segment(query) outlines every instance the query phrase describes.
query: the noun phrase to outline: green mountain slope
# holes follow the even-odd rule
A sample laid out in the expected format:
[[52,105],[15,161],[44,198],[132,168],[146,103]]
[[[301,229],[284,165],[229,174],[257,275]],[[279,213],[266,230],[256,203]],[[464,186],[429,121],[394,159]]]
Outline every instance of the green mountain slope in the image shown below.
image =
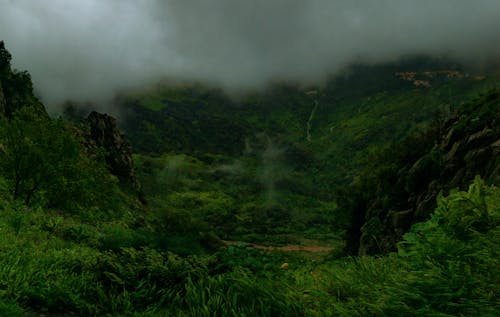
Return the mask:
[[[399,212],[405,197],[401,192],[418,194],[439,172],[454,171],[464,190],[476,169],[488,183],[497,183],[498,161],[498,90],[460,106],[461,99],[496,84],[496,78],[447,80],[429,87],[416,86],[386,72],[383,94],[374,78],[385,78],[374,72],[359,93],[353,76],[321,88],[302,89],[284,84],[235,102],[216,91],[201,88],[161,89],[161,93],[122,97],[123,106],[131,113],[124,127],[137,127],[131,140],[141,151],[134,155],[136,171],[132,169],[129,144],[117,129],[115,118],[93,112],[86,121],[76,124],[48,117],[42,104],[34,98],[28,74],[10,69],[10,54],[0,46],[0,190],[0,316],[437,316],[494,316],[499,309],[499,189],[476,177],[467,190],[437,196],[437,208],[427,207],[427,220],[412,226],[397,246],[397,252],[382,256],[344,257],[342,250],[343,230],[360,229],[366,219],[383,219],[386,205]],[[429,123],[447,88],[460,92],[431,127],[418,135],[413,133]],[[377,238],[391,237],[391,231],[364,231]],[[262,245],[223,241],[219,238],[258,242]],[[139,200],[137,178],[142,184],[145,199]],[[357,216],[357,202],[363,203],[361,218]],[[268,247],[292,243],[311,248],[289,245],[282,248]],[[370,212],[380,205],[385,206],[379,214]],[[425,110],[412,117],[418,104]],[[440,161],[447,163],[443,170],[435,168]],[[378,126],[382,118],[388,132]],[[438,181],[450,179],[445,172]],[[424,100],[434,103],[428,109]],[[443,149],[437,156],[433,148]],[[443,186],[458,184],[444,181]]]
[[[339,234],[349,226],[350,212],[337,208],[338,190],[356,180],[376,153],[393,143],[402,141],[413,133],[424,130],[435,120],[444,120],[470,98],[498,86],[499,76],[472,75],[450,63],[422,58],[417,58],[383,66],[354,66],[347,75],[332,80],[323,87],[303,87],[287,84],[277,84],[263,92],[228,99],[221,91],[197,86],[161,87],[123,97],[118,100],[126,114],[121,124],[138,152],[139,172],[146,186],[145,192],[155,206],[168,206],[180,195],[207,195],[207,191],[231,200],[230,207],[221,202],[218,221],[209,212],[201,217],[221,238],[260,241],[263,234],[271,235],[264,238],[284,242],[297,242],[297,236],[328,238],[331,232]],[[210,210],[209,202],[200,202],[200,208]],[[177,202],[175,208],[190,208]]]

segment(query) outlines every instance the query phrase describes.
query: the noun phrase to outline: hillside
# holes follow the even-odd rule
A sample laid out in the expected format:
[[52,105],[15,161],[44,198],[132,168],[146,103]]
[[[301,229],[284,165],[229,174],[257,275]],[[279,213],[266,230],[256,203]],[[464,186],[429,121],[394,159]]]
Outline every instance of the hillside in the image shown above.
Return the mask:
[[[404,140],[414,133],[422,133],[437,120],[446,120],[467,101],[498,86],[499,76],[471,74],[450,62],[422,57],[417,57],[382,66],[353,66],[344,76],[333,79],[324,87],[301,87],[289,84],[276,84],[265,92],[230,98],[221,91],[196,85],[166,87],[161,85],[145,92],[120,97],[117,102],[126,114],[121,121],[121,125],[138,153],[136,159],[146,196],[150,195],[153,205],[167,206],[178,200],[176,208],[183,207],[182,197],[203,197],[201,210],[209,210],[204,220],[214,226],[215,234],[225,239],[259,242],[270,239],[283,243],[297,243],[297,239],[321,237],[330,240],[350,228],[351,211],[337,207],[342,189],[357,180],[379,151]],[[216,220],[212,214],[218,208],[224,216]],[[219,207],[212,205],[219,200],[226,201]]]
[[[69,121],[49,117],[42,103],[35,97],[29,73],[11,69],[11,56],[0,41],[0,268],[0,316],[485,316],[494,316],[499,310],[500,274],[498,228],[500,222],[498,136],[500,80],[493,75],[470,75],[450,62],[418,58],[381,66],[354,66],[346,76],[334,79],[322,87],[301,87],[290,84],[276,84],[265,91],[231,99],[218,90],[195,85],[165,86],[129,92],[115,98],[123,116],[116,118],[72,106],[65,114]],[[360,251],[368,256],[345,256]]]

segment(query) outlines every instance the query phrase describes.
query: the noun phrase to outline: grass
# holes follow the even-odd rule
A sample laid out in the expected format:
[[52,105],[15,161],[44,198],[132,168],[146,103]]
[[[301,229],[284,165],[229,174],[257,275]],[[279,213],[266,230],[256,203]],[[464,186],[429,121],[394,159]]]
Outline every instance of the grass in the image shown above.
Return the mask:
[[[454,192],[449,197],[441,198],[433,218],[414,227],[400,246],[399,252],[384,256],[343,258],[334,253],[322,255],[296,252],[261,251],[243,246],[230,246],[211,255],[181,256],[145,246],[122,246],[128,234],[125,224],[114,223],[107,227],[87,228],[87,235],[95,237],[78,242],[64,233],[78,225],[75,219],[66,219],[55,215],[47,217],[44,211],[35,209],[23,212],[17,205],[5,204],[0,215],[0,313],[11,316],[25,316],[31,313],[55,315],[112,316],[277,316],[493,316],[499,307],[496,298],[499,291],[498,252],[499,188],[486,186],[478,178],[468,192]],[[119,243],[113,247],[105,247],[100,237],[111,231],[123,238],[108,243]]]

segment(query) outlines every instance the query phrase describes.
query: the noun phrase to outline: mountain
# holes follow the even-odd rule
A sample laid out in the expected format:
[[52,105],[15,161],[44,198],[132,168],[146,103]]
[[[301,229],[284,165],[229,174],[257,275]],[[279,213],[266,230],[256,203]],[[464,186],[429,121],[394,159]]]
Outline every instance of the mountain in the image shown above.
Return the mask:
[[[376,66],[354,65],[341,77],[333,78],[323,87],[301,87],[297,85],[282,83],[269,87],[266,91],[231,98],[219,90],[196,85],[166,86],[159,85],[146,91],[121,96],[116,100],[123,114],[121,126],[130,138],[134,148],[139,154],[139,171],[144,183],[157,184],[150,192],[152,200],[160,200],[159,205],[169,205],[167,201],[158,198],[184,192],[196,193],[208,188],[222,193],[232,201],[229,214],[225,211],[223,219],[218,220],[223,229],[215,227],[215,233],[227,239],[241,239],[259,242],[260,236],[254,234],[269,234],[280,241],[295,241],[296,233],[305,231],[314,236],[346,230],[352,235],[352,230],[359,232],[347,241],[359,240],[361,223],[351,217],[367,211],[353,210],[343,202],[345,188],[353,186],[370,171],[378,170],[372,163],[378,153],[401,142],[409,143],[416,134],[431,134],[438,138],[444,138],[426,131],[434,129],[435,121],[451,120],[471,98],[498,86],[499,76],[470,73],[457,64],[446,60],[421,57],[413,57],[390,64]],[[425,220],[425,215],[408,222],[404,230],[397,229],[399,234],[386,236],[393,242],[375,252],[384,252],[395,249],[395,243],[414,221]],[[182,185],[172,178],[160,176],[170,174],[185,175],[201,182],[196,186]],[[431,194],[419,199],[434,202],[436,193],[446,185],[441,183]],[[418,155],[424,156],[434,140],[426,139],[426,145],[420,147]],[[197,166],[191,172],[183,171],[182,164]],[[473,179],[473,171],[469,171],[462,187]],[[396,163],[404,167],[413,156]],[[357,252],[349,241],[349,252]],[[426,207],[429,213],[434,206],[431,202]],[[400,216],[408,208],[395,211]],[[492,126],[481,121],[480,127]],[[144,164],[157,167],[144,169]],[[153,164],[148,157],[156,157]]]
[[470,74],[451,62],[418,57],[383,66],[356,65],[342,77],[332,79],[323,87],[306,87],[278,82],[265,91],[229,98],[222,91],[195,85],[153,87],[145,91],[130,91],[115,98],[121,114],[118,119],[70,104],[65,114],[71,121],[50,117],[41,102],[34,95],[29,73],[11,69],[10,54],[1,44],[0,57],[0,316],[325,316],[494,316],[498,310],[500,197],[498,160],[499,78],[494,75]]

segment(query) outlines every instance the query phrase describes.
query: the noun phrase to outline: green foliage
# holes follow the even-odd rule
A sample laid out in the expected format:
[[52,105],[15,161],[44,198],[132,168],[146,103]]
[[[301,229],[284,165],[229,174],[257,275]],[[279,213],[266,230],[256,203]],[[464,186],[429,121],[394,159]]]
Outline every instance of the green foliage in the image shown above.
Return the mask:
[[19,317],[26,316],[24,309],[21,308],[18,304],[13,301],[5,301],[0,297],[0,316]]
[[42,190],[52,185],[53,180],[57,183],[58,178],[55,174],[63,172],[67,164],[72,165],[77,154],[76,144],[65,134],[61,134],[61,122],[53,121],[45,117],[39,116],[32,108],[24,107],[19,110],[10,121],[3,121],[0,136],[4,144],[2,159],[2,170],[11,182],[11,190],[14,199],[22,199],[26,204],[30,204],[37,194]]
[[277,285],[267,280],[260,280],[256,281],[253,276],[244,270],[239,269],[232,272],[205,278],[196,282],[189,279],[185,287],[185,294],[181,297],[177,297],[174,301],[174,305],[178,305],[181,310],[174,310],[175,313],[184,316],[297,316],[302,316],[303,310],[299,302],[295,301],[293,290],[285,285]]
[[[26,310],[50,315],[59,314],[75,314],[83,316],[130,316],[134,314],[155,316],[170,315],[190,315],[211,316],[215,315],[236,316],[249,315],[256,311],[265,316],[290,316],[299,315],[300,304],[294,301],[290,286],[264,279],[257,281],[251,273],[237,264],[224,266],[224,271],[215,258],[190,256],[183,258],[171,253],[162,253],[150,248],[125,247],[101,251],[89,244],[76,243],[66,236],[67,221],[59,217],[48,219],[43,210],[32,210],[26,214],[14,206],[9,206],[0,213],[0,311],[19,316]],[[13,224],[12,217],[20,214],[24,216],[22,221]],[[94,231],[94,235],[110,234],[108,228],[102,232]],[[119,224],[114,224],[115,232]]]
[[450,315],[493,315],[498,306],[497,296],[500,291],[500,262],[499,258],[500,240],[499,242],[500,207],[498,199],[500,192],[499,188],[485,186],[481,179],[477,178],[467,192],[456,192],[445,198],[439,197],[438,206],[433,216],[429,221],[414,226],[400,245],[400,253],[411,265],[417,278],[411,283],[415,290],[420,292],[425,299],[428,307]]
[[352,316],[494,316],[499,309],[498,296],[500,289],[499,232],[500,215],[499,202],[500,192],[498,188],[485,186],[483,181],[478,177],[467,192],[455,192],[446,197],[439,197],[438,207],[430,220],[415,225],[400,244],[398,253],[382,257],[363,257],[350,260],[340,260],[324,269],[323,276],[329,276],[323,282],[323,290],[333,297],[333,301],[328,300],[325,293],[319,293],[322,304],[321,308],[333,315]]
[[[140,248],[148,245],[149,241],[149,237],[143,233],[139,230],[134,230],[129,227],[126,223],[114,222],[106,223],[101,225],[100,229],[99,242],[99,248],[103,250],[107,250],[118,251],[123,248]],[[76,231],[77,235],[80,232]]]
[[[311,235],[331,234],[332,225],[335,231],[345,225],[341,217],[335,216],[336,204],[331,201],[319,199],[314,196],[313,185],[303,178],[303,174],[291,171],[279,157],[275,162],[269,153],[268,145],[263,144],[261,149],[254,149],[257,155],[253,154],[238,158],[233,158],[223,155],[206,154],[201,159],[183,154],[166,154],[156,157],[141,155],[135,155],[138,176],[151,209],[151,223],[156,229],[158,236],[164,236],[166,246],[176,233],[186,237],[196,238],[199,232],[212,232],[225,239],[234,240],[257,241],[259,234],[267,233],[281,236],[277,238],[283,243],[287,243],[286,238],[301,230],[309,230]],[[261,158],[267,150],[268,158]]]
[[133,94],[123,98],[122,103],[127,112],[134,113],[124,123],[125,130],[136,150],[142,153],[159,154],[182,149],[185,153],[224,153],[237,154],[242,152],[244,148],[244,136],[249,129],[247,124],[232,112],[219,112],[220,106],[226,106],[233,107],[227,98],[219,91],[212,89],[208,89],[196,86],[177,87],[176,89],[160,87],[142,94]]
[[112,178],[106,169],[102,159],[98,157],[90,158],[83,151],[80,140],[73,134],[62,120],[53,120],[47,117],[39,115],[33,107],[24,107],[14,113],[10,120],[4,119],[0,128],[0,141],[2,145],[0,167],[2,173],[8,181],[9,190],[14,200],[22,200],[27,206],[38,205],[60,209],[74,213],[83,213],[83,209],[97,206],[107,208],[118,207],[119,192],[116,179]]
[[[402,210],[406,193],[422,189],[442,170],[442,152],[433,148],[437,130],[406,138],[411,131],[426,125],[439,105],[451,109],[469,93],[485,87],[465,81],[443,84],[428,90],[416,89],[392,76],[393,68],[385,69],[383,88],[377,72],[359,67],[357,76],[339,80],[310,94],[292,85],[277,85],[265,93],[242,98],[242,103],[252,107],[239,107],[219,91],[191,86],[128,97],[124,101],[132,115],[126,125],[138,150],[160,156],[136,155],[138,171],[149,205],[139,207],[106,170],[102,154],[84,150],[77,131],[62,121],[49,119],[34,96],[29,73],[10,70],[10,53],[0,50],[0,83],[5,101],[0,132],[0,316],[49,315],[126,316],[493,316],[499,309],[499,190],[476,180],[468,192],[454,192],[447,198],[440,196],[433,218],[412,228],[399,246],[399,253],[380,257],[339,258],[341,244],[329,257],[256,250],[250,245],[221,247],[226,239],[280,243],[303,243],[307,237],[337,239],[353,214],[358,222],[369,206],[372,217],[366,228],[384,235],[383,223],[377,216],[388,210]],[[467,114],[455,126],[456,135],[472,132],[497,114],[495,96],[491,95],[479,110],[472,104]],[[331,189],[352,181],[360,170],[368,176],[342,192]],[[335,193],[346,197],[337,206]],[[389,148],[388,141],[403,142]],[[68,109],[76,117],[76,109]]]
[[4,71],[5,68],[9,66],[10,66],[10,62],[12,57],[10,53],[5,49],[3,41],[1,41],[0,44],[0,71]]
[[282,254],[276,252],[274,253],[265,253],[244,244],[226,247],[228,248],[215,254],[217,262],[216,263],[216,271],[229,271],[235,267],[245,268],[253,273],[257,276],[265,278],[269,278],[276,274],[279,274],[279,264],[286,262]]
[[26,71],[22,71],[12,70],[10,65],[11,57],[10,53],[5,48],[3,42],[0,42],[0,117],[4,116],[11,117],[13,113],[25,106],[29,106],[35,108],[38,113],[46,116],[46,112],[43,106],[33,94],[33,87],[30,74]]
[[[268,253],[241,246],[232,246],[211,256],[193,256],[181,257],[169,252],[161,252],[148,236],[121,220],[94,226],[38,208],[27,209],[21,202],[3,201],[0,216],[0,311],[19,317],[27,310],[51,315],[74,313],[87,316],[164,316],[246,316],[258,314],[262,316],[416,316],[493,315],[499,309],[496,299],[499,291],[498,234],[500,191],[495,187],[487,187],[478,178],[468,192],[456,192],[445,198],[441,197],[433,218],[415,226],[400,245],[400,252],[389,256],[317,261],[281,253]],[[187,204],[194,210],[221,198],[208,194],[179,201],[180,206]],[[289,264],[289,268],[279,268],[284,263]]]
[[[427,68],[456,67],[443,62],[419,57],[384,66],[355,66],[348,75],[331,81],[325,87],[299,87],[292,84],[275,84],[265,91],[230,100],[219,91],[193,85],[179,86],[158,86],[140,93],[132,93],[121,100],[122,106],[132,114],[122,123],[139,155],[138,174],[149,202],[162,206],[160,213],[175,215],[186,212],[188,218],[207,223],[189,208],[169,207],[169,199],[188,192],[194,195],[210,192],[228,196],[235,202],[230,208],[208,221],[215,233],[226,238],[238,239],[245,235],[295,233],[315,228],[322,232],[344,230],[354,223],[358,230],[362,226],[365,208],[373,205],[373,216],[390,210],[397,211],[408,210],[408,194],[425,188],[443,169],[442,151],[431,149],[440,138],[438,128],[415,134],[429,126],[438,113],[443,124],[465,100],[498,85],[498,77],[491,76],[483,81],[473,80],[472,76],[460,79],[432,78],[432,88],[418,87],[397,77],[394,73],[402,71],[423,71]],[[481,125],[472,114],[463,125]],[[425,152],[429,154],[413,167]],[[490,118],[496,114],[494,110],[489,111]],[[344,195],[340,186],[347,186]],[[488,109],[496,109],[491,102]],[[308,129],[312,138],[306,138]],[[353,240],[360,241],[357,233]]]
[[[351,227],[347,245],[353,254],[359,252],[360,230],[364,225],[363,234],[370,242],[362,241],[369,253],[396,251],[395,242],[401,238],[400,232],[406,232],[411,222],[425,220],[434,206],[434,198],[440,189],[449,190],[455,187],[465,189],[476,174],[495,184],[498,177],[498,160],[491,145],[500,135],[498,126],[499,102],[497,90],[491,92],[455,109],[455,114],[444,113],[436,117],[431,125],[421,131],[410,134],[400,142],[395,142],[372,151],[363,167],[359,168],[357,175],[353,182],[337,192],[339,208],[351,217]],[[391,217],[391,213],[407,213],[408,219],[396,225]],[[379,221],[380,227],[370,226]]]
[[401,260],[393,256],[388,256],[383,258],[365,257],[341,260],[321,270],[319,274],[323,277],[321,281],[324,293],[317,293],[320,304],[316,311],[325,311],[327,315],[338,316],[414,316],[418,305],[413,304],[414,296],[407,288],[409,270]]

